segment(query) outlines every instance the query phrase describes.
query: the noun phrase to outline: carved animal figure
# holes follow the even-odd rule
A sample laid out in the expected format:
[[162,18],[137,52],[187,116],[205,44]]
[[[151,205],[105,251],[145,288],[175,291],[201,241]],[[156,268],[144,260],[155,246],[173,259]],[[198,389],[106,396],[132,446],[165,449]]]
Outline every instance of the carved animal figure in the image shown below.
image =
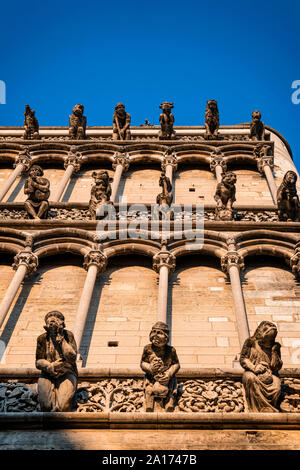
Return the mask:
[[111,192],[111,186],[109,182],[109,176],[107,171],[103,171],[97,172],[95,171],[91,174],[94,179],[95,183],[92,187],[91,192],[91,197],[89,203],[89,211],[92,219],[96,219],[96,213],[98,207],[104,204],[111,204],[110,200]]
[[253,140],[264,140],[265,138],[265,129],[264,124],[261,120],[261,112],[256,110],[252,112],[252,121],[250,124],[250,138]]
[[72,115],[69,116],[69,135],[70,139],[75,140],[81,140],[86,138],[86,123],[87,121],[86,116],[83,116],[84,108],[85,107],[81,104],[77,104],[73,107],[72,111]]
[[209,139],[216,138],[217,138],[218,134],[219,124],[219,113],[218,109],[217,102],[216,100],[208,100],[207,103],[205,114],[205,127],[206,131],[205,138]]
[[114,110],[113,119],[113,140],[131,140],[130,126],[131,118],[130,114],[125,111],[125,107],[123,103],[117,103]]
[[222,182],[217,184],[216,192],[214,198],[216,200],[218,208],[227,209],[231,209],[234,201],[236,200],[235,196],[236,192],[235,183],[236,185],[236,175],[232,172],[226,172],[222,174]]
[[293,171],[288,171],[285,175],[281,184],[277,192],[277,200],[279,220],[284,221],[293,221],[297,220],[299,216],[300,206],[299,199],[296,188],[297,174]]
[[35,116],[35,111],[27,104],[26,103],[25,108],[24,117],[25,115],[24,124],[24,138],[25,140],[36,139],[40,139],[39,132],[39,124],[37,119]]
[[173,129],[174,120],[174,116],[171,111],[171,110],[174,106],[174,104],[169,102],[163,102],[160,106],[163,112],[160,114],[160,118],[159,118],[161,126],[161,128],[158,135],[161,140],[165,139],[166,140],[175,138],[175,133]]

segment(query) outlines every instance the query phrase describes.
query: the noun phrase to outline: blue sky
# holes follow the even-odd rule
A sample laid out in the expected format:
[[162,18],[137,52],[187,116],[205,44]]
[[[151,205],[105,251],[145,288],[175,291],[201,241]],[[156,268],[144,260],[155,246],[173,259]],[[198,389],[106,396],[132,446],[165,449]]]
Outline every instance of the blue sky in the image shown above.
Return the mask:
[[68,125],[68,115],[75,103],[84,104],[89,125],[111,125],[114,105],[121,100],[132,117],[132,125],[139,125],[147,118],[151,123],[158,124],[159,105],[163,100],[174,101],[175,125],[203,125],[206,99],[218,99],[221,124],[233,124],[251,121],[251,111],[258,108],[262,113],[262,120],[282,133],[290,143],[296,164],[300,169],[300,106],[292,103],[292,82],[300,79],[299,35],[300,2],[287,0],[283,2],[264,0],[259,2],[219,1],[210,2],[166,0],[162,2],[115,1],[110,2],[66,0],[38,1],[27,0],[1,3],[1,57],[0,80],[4,80],[7,88],[6,105],[0,105],[0,125],[22,125],[25,102],[35,109],[40,125]]

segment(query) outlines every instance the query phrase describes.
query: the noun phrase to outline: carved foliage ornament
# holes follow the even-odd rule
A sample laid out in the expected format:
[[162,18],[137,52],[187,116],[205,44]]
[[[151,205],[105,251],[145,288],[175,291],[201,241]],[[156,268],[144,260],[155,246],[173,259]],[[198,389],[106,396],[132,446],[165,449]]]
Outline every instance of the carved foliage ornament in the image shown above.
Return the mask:
[[17,270],[20,265],[25,265],[27,268],[27,275],[32,273],[35,272],[38,266],[38,257],[33,253],[24,251],[20,251],[14,258],[14,262],[12,266],[14,270]]
[[17,165],[22,164],[23,166],[23,173],[27,172],[29,170],[31,163],[31,156],[29,151],[28,148],[26,148],[20,152],[16,158],[15,162],[13,166],[15,168]]
[[84,261],[83,265],[84,269],[88,270],[88,268],[92,265],[96,265],[98,273],[101,272],[105,271],[107,264],[107,257],[100,251],[96,250],[92,250],[84,256]]
[[240,271],[244,270],[244,261],[243,259],[238,252],[234,251],[228,251],[221,259],[221,266],[222,270],[226,273],[228,273],[231,266],[236,266],[238,267]]
[[175,171],[177,170],[178,162],[177,157],[175,152],[169,153],[165,152],[167,153],[164,156],[164,158],[161,164],[161,167],[163,171],[166,171],[166,169],[168,165],[172,166],[174,172]]
[[78,153],[76,146],[72,146],[65,159],[64,164],[65,169],[67,169],[68,166],[71,165],[74,167],[74,172],[78,172],[80,170],[82,159],[82,155],[79,151]]
[[128,171],[130,162],[130,159],[128,153],[124,153],[116,152],[114,155],[114,160],[112,164],[112,167],[115,171],[118,165],[122,165],[123,169],[123,173],[124,172]]
[[176,264],[176,258],[172,253],[168,252],[166,248],[163,248],[162,250],[155,255],[154,254],[153,261],[153,268],[158,274],[159,272],[161,267],[164,266],[168,267],[169,271],[170,272],[174,272]]

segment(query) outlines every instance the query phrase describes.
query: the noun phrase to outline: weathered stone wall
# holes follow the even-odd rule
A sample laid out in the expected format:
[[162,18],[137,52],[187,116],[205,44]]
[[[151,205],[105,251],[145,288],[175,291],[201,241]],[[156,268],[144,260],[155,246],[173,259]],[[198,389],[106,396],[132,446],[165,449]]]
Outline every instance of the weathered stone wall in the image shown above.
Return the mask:
[[269,320],[275,322],[278,327],[278,334],[277,339],[282,345],[282,358],[284,363],[284,367],[299,367],[300,359],[300,284],[287,266],[282,263],[278,260],[265,257],[259,257],[255,259],[247,260],[243,283],[243,289],[246,305],[249,324],[251,334],[253,334],[259,323],[264,320]]
[[218,367],[231,366],[234,359],[239,350],[235,316],[233,306],[231,287],[225,275],[220,269],[218,259],[197,256],[196,258],[189,257],[179,261],[177,269],[170,277],[170,284],[171,288],[169,306],[170,319],[172,326],[172,343],[176,348],[182,366],[187,367]]

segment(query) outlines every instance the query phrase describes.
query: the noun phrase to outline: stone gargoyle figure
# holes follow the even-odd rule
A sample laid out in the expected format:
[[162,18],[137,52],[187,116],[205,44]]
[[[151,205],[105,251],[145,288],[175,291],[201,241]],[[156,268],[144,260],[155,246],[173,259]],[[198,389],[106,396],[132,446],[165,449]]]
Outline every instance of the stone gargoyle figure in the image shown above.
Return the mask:
[[24,192],[28,197],[24,204],[25,208],[27,212],[31,218],[38,219],[47,218],[49,208],[49,204],[48,200],[50,195],[50,183],[48,179],[43,177],[43,171],[41,167],[37,165],[33,165],[29,170],[29,174],[24,186]]
[[175,139],[175,133],[173,128],[174,120],[174,116],[171,110],[174,106],[174,104],[170,102],[164,102],[160,104],[160,109],[162,109],[162,112],[159,119],[161,127],[158,136],[160,140],[164,140]]
[[51,311],[45,315],[45,324],[44,328],[46,332],[40,335],[37,340],[36,357],[36,368],[42,371],[38,383],[38,393],[41,410],[46,412],[53,411],[59,411],[63,412],[72,411],[73,401],[77,386],[78,376],[76,363],[77,353],[77,348],[73,333],[65,329],[64,317],[62,313],[58,311]]
[[217,184],[216,192],[214,198],[217,202],[216,211],[216,220],[232,220],[233,216],[233,211],[232,206],[236,198],[235,199],[236,190],[235,186],[236,182],[236,175],[232,172],[222,172],[222,178],[221,182]]
[[299,198],[297,192],[296,186],[297,178],[297,174],[293,171],[288,171],[284,176],[283,180],[277,192],[277,200],[279,220],[282,221],[295,221],[299,219],[300,205]]
[[243,346],[240,357],[240,364],[246,370],[243,374],[243,383],[245,390],[247,404],[250,412],[279,412],[278,406],[281,393],[281,381],[278,375],[278,371],[282,368],[282,363],[280,351],[281,345],[275,341],[277,333],[277,328],[275,324],[269,321],[261,321],[253,336],[246,340]]
[[265,140],[265,129],[264,124],[261,120],[261,112],[256,110],[252,112],[252,121],[250,124],[250,139],[255,140],[262,141],[260,140]]
[[71,140],[82,140],[86,138],[86,126],[87,120],[86,116],[83,115],[84,111],[84,106],[81,104],[77,104],[73,107],[72,111],[72,115],[69,115],[69,136]]
[[26,103],[25,108],[24,117],[25,115],[24,124],[24,137],[23,135],[24,140],[33,140],[40,139],[39,130],[39,124],[37,119],[35,115],[35,111],[27,104]]
[[219,123],[219,113],[218,109],[217,102],[216,100],[208,100],[207,102],[205,114],[205,127],[206,131],[204,137],[206,139],[217,139],[218,137]]
[[131,118],[130,114],[125,111],[125,105],[122,103],[117,103],[114,110],[113,119],[113,140],[131,140],[130,126]]
[[145,384],[144,382],[146,412],[153,412],[157,402],[157,410],[160,411],[164,410],[170,412],[174,410],[178,393],[177,381],[175,375],[180,368],[179,362],[175,348],[167,344],[169,340],[169,330],[167,324],[160,322],[156,322],[152,327],[149,338],[151,343],[147,345],[144,348],[140,365],[141,369],[145,372]]
[[172,204],[173,197],[172,192],[172,185],[170,181],[169,177],[166,176],[165,171],[162,171],[161,174],[159,181],[159,185],[162,189],[162,192],[158,194],[156,199],[156,203],[160,205],[165,204],[169,206]]
[[107,171],[98,171],[100,172],[93,171],[92,176],[94,179],[94,183],[91,189],[91,197],[89,203],[89,211],[92,219],[96,220],[98,207],[105,204],[112,204],[110,200],[111,192],[111,186],[109,180],[109,175]]

